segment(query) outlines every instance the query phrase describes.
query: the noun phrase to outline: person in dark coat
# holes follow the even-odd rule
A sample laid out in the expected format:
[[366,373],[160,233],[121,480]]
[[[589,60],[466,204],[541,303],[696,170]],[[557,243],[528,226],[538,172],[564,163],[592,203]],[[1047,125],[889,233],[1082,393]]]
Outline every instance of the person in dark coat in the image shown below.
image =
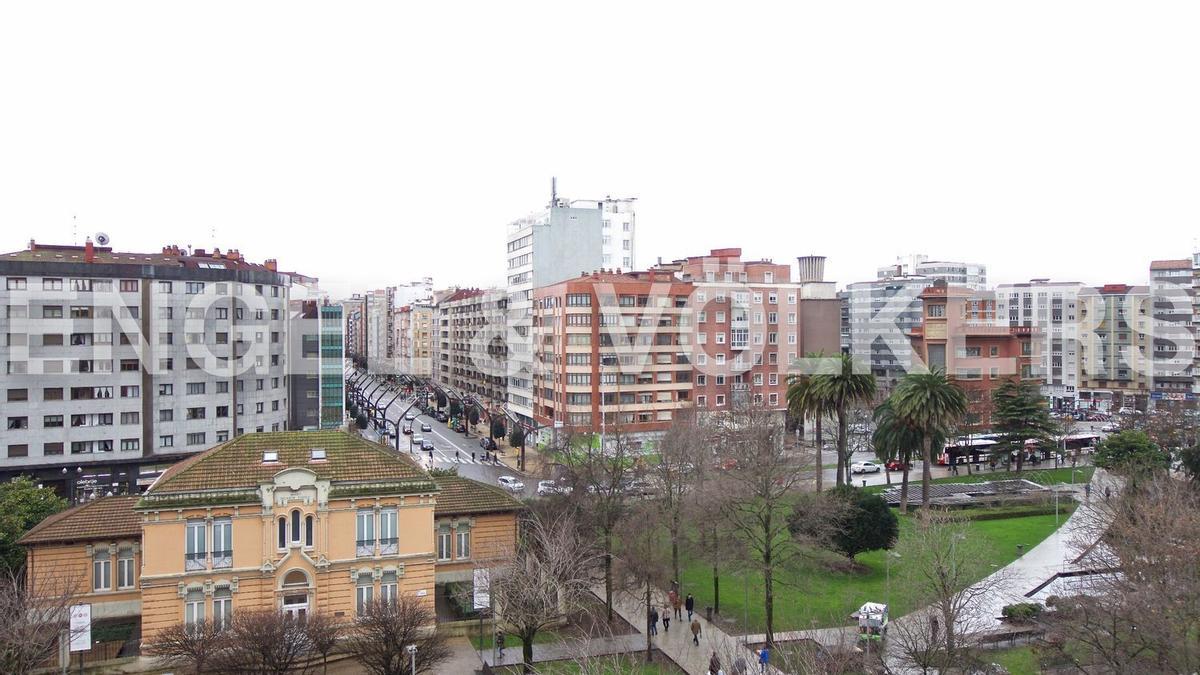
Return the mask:
[[689,593],[686,597],[685,602],[685,606],[689,621],[691,621],[693,617],[695,602],[693,595]]
[[693,644],[698,646],[699,642],[699,636],[701,632],[701,625],[698,618],[691,620],[690,628],[693,635]]
[[671,603],[674,613],[674,618],[682,620],[682,616],[681,612],[683,603],[681,598],[678,593],[673,593],[671,597]]
[[721,670],[721,666],[720,661],[715,651],[712,654],[708,667],[710,673],[717,675]]
[[658,612],[656,608],[651,608],[648,617],[649,631],[649,635],[657,635],[657,626],[659,618]]

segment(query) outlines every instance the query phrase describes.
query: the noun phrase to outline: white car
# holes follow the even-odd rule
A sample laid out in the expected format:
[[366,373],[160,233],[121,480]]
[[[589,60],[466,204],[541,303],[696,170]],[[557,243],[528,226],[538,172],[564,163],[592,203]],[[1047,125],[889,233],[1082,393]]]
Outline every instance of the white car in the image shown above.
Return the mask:
[[513,476],[507,475],[498,477],[498,484],[503,488],[514,493],[522,493],[525,487],[523,483]]
[[564,485],[552,480],[542,480],[538,482],[537,493],[540,497],[554,494],[568,494],[572,491],[570,486]]
[[851,471],[854,474],[869,473],[876,473],[880,472],[882,468],[880,464],[869,461],[862,461],[860,462],[856,462],[851,465]]
[[405,420],[408,421],[414,421],[416,417],[415,413],[410,412],[405,414]]

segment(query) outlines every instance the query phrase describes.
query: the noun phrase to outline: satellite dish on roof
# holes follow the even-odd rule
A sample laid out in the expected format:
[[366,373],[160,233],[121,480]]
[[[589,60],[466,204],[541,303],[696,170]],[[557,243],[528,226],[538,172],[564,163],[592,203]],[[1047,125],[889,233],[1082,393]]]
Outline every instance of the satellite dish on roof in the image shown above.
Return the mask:
[[97,232],[95,235],[95,241],[97,245],[103,246],[107,245],[110,240],[109,234],[102,232]]

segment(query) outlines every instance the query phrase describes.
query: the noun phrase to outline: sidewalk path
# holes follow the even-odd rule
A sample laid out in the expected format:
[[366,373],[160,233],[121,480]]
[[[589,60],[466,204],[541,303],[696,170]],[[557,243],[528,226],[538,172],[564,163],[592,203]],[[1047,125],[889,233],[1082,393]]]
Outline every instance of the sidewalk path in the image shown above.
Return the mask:
[[[660,624],[658,634],[652,637],[653,645],[662,653],[667,655],[681,668],[690,675],[707,675],[710,658],[715,651],[721,659],[726,672],[730,672],[730,663],[738,654],[746,659],[747,664],[756,665],[757,661],[753,652],[744,645],[740,639],[726,633],[697,614],[701,626],[700,645],[694,645],[685,612],[680,620],[671,620],[671,631],[663,631]],[[645,634],[647,630],[644,602],[624,593],[616,593],[614,597],[614,610],[631,625],[638,629],[637,641],[638,649],[645,650]],[[604,588],[600,586],[593,588],[593,594],[603,602]],[[766,671],[773,675],[783,675],[782,671],[772,666]],[[660,606],[667,593],[659,591],[655,594],[659,599]]]
[[[644,636],[635,634],[602,638],[591,638],[584,640],[569,640],[533,645],[533,663],[552,661],[572,660],[585,656],[595,657],[636,652],[645,648]],[[520,640],[510,636],[507,640],[503,655],[493,663],[493,651],[489,649],[483,651],[482,658],[491,666],[520,666],[523,662],[522,649]],[[475,650],[477,664],[479,651]]]

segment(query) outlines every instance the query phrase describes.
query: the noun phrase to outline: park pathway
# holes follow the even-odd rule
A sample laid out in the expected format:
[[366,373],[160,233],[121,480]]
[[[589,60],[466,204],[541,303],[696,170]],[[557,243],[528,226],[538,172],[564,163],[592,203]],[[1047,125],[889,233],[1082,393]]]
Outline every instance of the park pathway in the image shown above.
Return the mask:
[[[658,634],[651,638],[654,647],[667,656],[689,675],[707,675],[710,657],[716,652],[726,673],[732,673],[732,661],[739,656],[745,659],[750,668],[749,672],[758,673],[757,657],[739,638],[730,635],[708,621],[700,614],[696,615],[701,625],[701,632],[698,646],[693,643],[686,611],[680,620],[671,620],[671,631],[663,631],[660,624]],[[638,629],[638,647],[644,652],[647,627],[644,601],[623,593],[615,593],[614,598],[614,610],[631,625]],[[593,594],[603,602],[604,588],[600,586],[593,589]],[[661,607],[667,594],[659,589],[655,594]],[[779,669],[771,667],[766,671],[772,675],[784,675]]]

